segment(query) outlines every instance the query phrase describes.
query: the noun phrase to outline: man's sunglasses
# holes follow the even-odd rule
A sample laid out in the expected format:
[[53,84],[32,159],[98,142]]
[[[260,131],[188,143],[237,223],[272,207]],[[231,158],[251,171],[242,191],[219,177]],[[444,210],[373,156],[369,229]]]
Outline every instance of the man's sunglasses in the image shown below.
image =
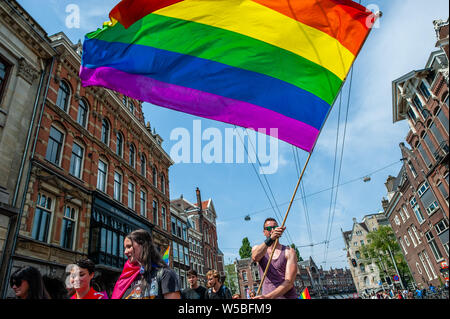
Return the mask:
[[16,279],[12,281],[11,284],[11,288],[15,285],[16,287],[20,287],[22,283],[22,280],[20,279]]
[[278,227],[279,226],[268,226],[263,228],[268,231],[269,231],[269,232]]

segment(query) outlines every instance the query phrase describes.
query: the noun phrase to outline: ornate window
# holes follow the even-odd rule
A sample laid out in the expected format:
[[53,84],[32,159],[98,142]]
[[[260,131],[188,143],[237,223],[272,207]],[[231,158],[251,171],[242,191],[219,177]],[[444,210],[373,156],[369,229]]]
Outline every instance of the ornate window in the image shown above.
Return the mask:
[[61,157],[64,137],[64,134],[57,129],[52,126],[50,129],[50,133],[46,154],[46,159],[54,164],[59,166]]
[[81,178],[82,167],[83,157],[83,148],[76,143],[73,144],[73,145],[70,164],[70,174],[78,178]]
[[102,122],[101,139],[102,142],[107,145],[109,144],[109,137],[110,127],[109,122],[105,119],[103,119]]
[[56,105],[60,108],[66,112],[68,108],[70,96],[70,90],[69,86],[65,81],[61,81],[60,84],[57,97]]
[[74,245],[75,236],[77,220],[78,210],[74,207],[67,205],[64,209],[64,213],[61,232],[60,241],[61,247],[69,249],[73,249]]
[[39,193],[38,195],[32,230],[32,238],[44,242],[49,242],[50,227],[54,206],[54,202],[51,197],[43,193]]
[[86,128],[87,123],[88,111],[88,106],[84,99],[80,99],[78,111],[77,120],[78,123],[85,128]]

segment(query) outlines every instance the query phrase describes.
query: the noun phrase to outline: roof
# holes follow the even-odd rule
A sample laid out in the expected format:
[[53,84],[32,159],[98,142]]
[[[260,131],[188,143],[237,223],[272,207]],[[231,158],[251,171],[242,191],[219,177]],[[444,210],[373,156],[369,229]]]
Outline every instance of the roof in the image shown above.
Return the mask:
[[[209,208],[211,202],[211,198],[205,201],[202,201],[201,206],[202,206],[201,209],[204,210],[208,209],[208,206]],[[198,207],[198,203],[195,203],[194,206]]]

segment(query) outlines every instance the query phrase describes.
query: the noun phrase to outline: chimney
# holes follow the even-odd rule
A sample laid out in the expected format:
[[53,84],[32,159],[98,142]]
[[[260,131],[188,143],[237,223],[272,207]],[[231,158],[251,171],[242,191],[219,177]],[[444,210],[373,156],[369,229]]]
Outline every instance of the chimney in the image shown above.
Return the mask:
[[196,189],[197,204],[200,210],[201,213],[202,210],[202,204],[200,191],[198,187]]

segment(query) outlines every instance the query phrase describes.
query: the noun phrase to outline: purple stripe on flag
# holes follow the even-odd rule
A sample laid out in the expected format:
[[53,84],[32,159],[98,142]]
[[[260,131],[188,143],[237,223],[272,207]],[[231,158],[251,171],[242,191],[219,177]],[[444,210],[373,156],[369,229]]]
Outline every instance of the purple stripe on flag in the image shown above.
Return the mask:
[[215,120],[255,130],[266,129],[266,135],[272,135],[269,128],[279,128],[275,137],[310,152],[319,134],[319,130],[307,124],[285,116],[273,111],[256,105],[200,91],[155,80],[145,76],[126,73],[109,67],[99,67],[95,69],[91,69],[81,66],[80,75],[83,86],[99,86],[109,88],[132,98],[201,117]]

